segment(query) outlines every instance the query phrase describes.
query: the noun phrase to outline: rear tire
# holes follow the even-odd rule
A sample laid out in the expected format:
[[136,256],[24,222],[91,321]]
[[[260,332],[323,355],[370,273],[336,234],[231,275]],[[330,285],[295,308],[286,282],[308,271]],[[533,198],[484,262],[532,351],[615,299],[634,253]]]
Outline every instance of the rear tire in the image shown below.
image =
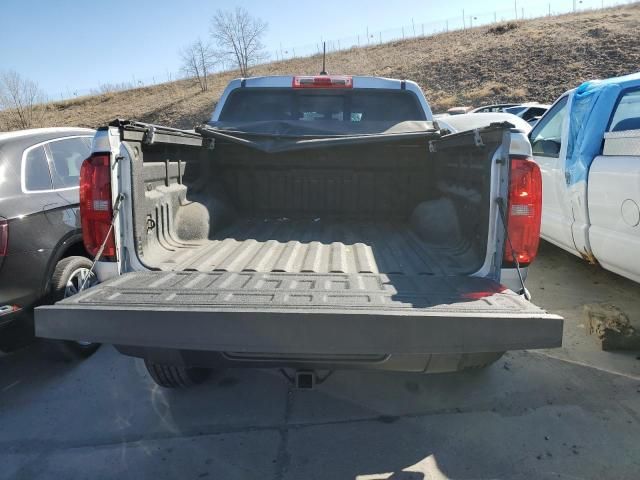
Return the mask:
[[[50,299],[52,304],[69,297],[82,290],[84,275],[87,275],[92,266],[92,261],[85,257],[79,256],[72,256],[60,260],[57,264],[51,279],[51,292]],[[52,341],[58,354],[67,360],[82,359],[89,357],[100,347],[99,343],[80,342],[67,340],[62,340],[58,341]],[[96,284],[95,276],[92,272],[90,279],[86,283],[85,288]]]
[[193,386],[204,382],[208,377],[210,373],[209,369],[199,368],[193,368],[181,366],[157,364],[145,359],[144,361],[146,369],[153,380],[157,385],[166,388],[184,388]]

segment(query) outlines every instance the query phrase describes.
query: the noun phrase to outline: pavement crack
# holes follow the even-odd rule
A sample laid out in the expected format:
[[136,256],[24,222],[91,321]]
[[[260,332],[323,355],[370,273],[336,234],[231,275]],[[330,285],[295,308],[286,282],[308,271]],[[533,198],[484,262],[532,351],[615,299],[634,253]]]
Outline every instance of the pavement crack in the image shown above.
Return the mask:
[[285,405],[284,418],[283,424],[278,429],[280,436],[280,442],[276,458],[276,469],[275,480],[282,480],[286,473],[290,463],[290,454],[288,449],[289,445],[289,435],[290,427],[289,423],[293,406],[294,394],[290,384],[287,390]]
[[[357,418],[334,419],[317,421],[305,421],[294,423],[290,423],[295,395],[295,391],[288,391],[283,422],[258,426],[240,425],[230,425],[222,426],[218,425],[200,426],[191,430],[183,430],[179,435],[168,431],[145,435],[134,433],[122,436],[117,439],[105,438],[91,442],[79,440],[73,441],[45,440],[32,439],[22,440],[0,441],[0,452],[22,453],[34,451],[49,452],[62,450],[102,448],[108,448],[125,445],[133,446],[137,444],[142,445],[146,442],[158,442],[170,440],[243,433],[276,432],[280,433],[280,442],[275,460],[276,466],[276,480],[282,480],[290,464],[289,437],[291,432],[311,428],[371,423],[389,424],[401,421],[447,415],[471,414],[482,412],[490,412],[494,414],[501,415],[500,409],[490,408],[454,408],[450,407],[420,412],[415,412],[396,415],[385,415],[365,416]],[[547,408],[547,404],[539,404],[532,408]]]
[[640,380],[640,376],[617,371],[605,368],[599,367],[595,365],[576,360],[554,355],[546,352],[538,351],[528,351],[528,353],[541,356],[544,356],[551,359],[556,360],[583,367],[592,369],[601,372],[622,377],[633,380]]

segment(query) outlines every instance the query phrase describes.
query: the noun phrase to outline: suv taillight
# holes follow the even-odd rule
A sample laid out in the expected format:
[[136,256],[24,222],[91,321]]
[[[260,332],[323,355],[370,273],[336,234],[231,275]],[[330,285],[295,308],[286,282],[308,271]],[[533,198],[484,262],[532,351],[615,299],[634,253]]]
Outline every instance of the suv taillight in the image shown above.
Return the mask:
[[527,266],[535,259],[539,245],[542,204],[542,180],[539,166],[529,157],[511,156],[510,184],[507,217],[507,225],[510,242],[506,241],[504,259],[506,266],[515,265],[513,250],[520,266]]
[[80,212],[84,245],[90,255],[95,256],[107,237],[106,243],[101,258],[108,260],[115,259],[116,252],[114,235],[111,229],[112,217],[111,177],[110,154],[106,153],[94,154],[83,162],[80,172]]
[[0,220],[0,257],[5,257],[8,252],[8,244],[9,226],[7,220]]

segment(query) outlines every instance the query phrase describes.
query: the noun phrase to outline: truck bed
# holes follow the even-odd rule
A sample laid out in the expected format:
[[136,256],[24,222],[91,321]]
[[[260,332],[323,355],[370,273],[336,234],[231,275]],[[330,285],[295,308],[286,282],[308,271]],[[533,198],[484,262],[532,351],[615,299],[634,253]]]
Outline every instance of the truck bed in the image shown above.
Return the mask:
[[354,274],[363,273],[374,274],[383,273],[403,275],[430,275],[463,273],[473,258],[471,243],[462,239],[449,245],[430,245],[423,241],[408,223],[388,221],[384,222],[311,219],[287,219],[241,218],[228,227],[216,233],[214,239],[197,242],[181,242],[174,238],[164,238],[166,246],[163,260],[155,264],[157,268],[167,271],[199,271],[311,273],[323,274],[336,273]]
[[143,358],[152,350],[230,352],[235,355],[324,358],[328,356],[461,354],[559,346],[562,336],[562,318],[543,311],[496,281],[498,264],[492,261],[483,278],[472,276],[502,249],[502,241],[491,230],[498,214],[492,196],[492,178],[506,191],[506,169],[498,180],[492,173],[509,140],[502,126],[482,131],[480,140],[471,132],[445,137],[430,145],[427,138],[397,139],[392,137],[379,142],[267,153],[221,140],[204,147],[187,145],[182,136],[142,145],[137,131],[131,131],[130,164],[131,191],[122,208],[131,208],[131,233],[127,257],[142,262],[124,267],[129,271],[51,306],[36,309],[36,327],[38,336],[101,342],[134,349]]

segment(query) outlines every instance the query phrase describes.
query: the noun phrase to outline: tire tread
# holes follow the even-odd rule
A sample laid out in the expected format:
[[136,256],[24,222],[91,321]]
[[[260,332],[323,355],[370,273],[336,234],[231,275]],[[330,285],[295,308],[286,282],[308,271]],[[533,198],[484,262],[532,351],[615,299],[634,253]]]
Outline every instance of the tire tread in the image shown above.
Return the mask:
[[144,361],[147,371],[155,383],[164,388],[186,388],[201,383],[206,377],[206,370],[197,368],[191,368],[182,366],[158,364],[146,359]]

